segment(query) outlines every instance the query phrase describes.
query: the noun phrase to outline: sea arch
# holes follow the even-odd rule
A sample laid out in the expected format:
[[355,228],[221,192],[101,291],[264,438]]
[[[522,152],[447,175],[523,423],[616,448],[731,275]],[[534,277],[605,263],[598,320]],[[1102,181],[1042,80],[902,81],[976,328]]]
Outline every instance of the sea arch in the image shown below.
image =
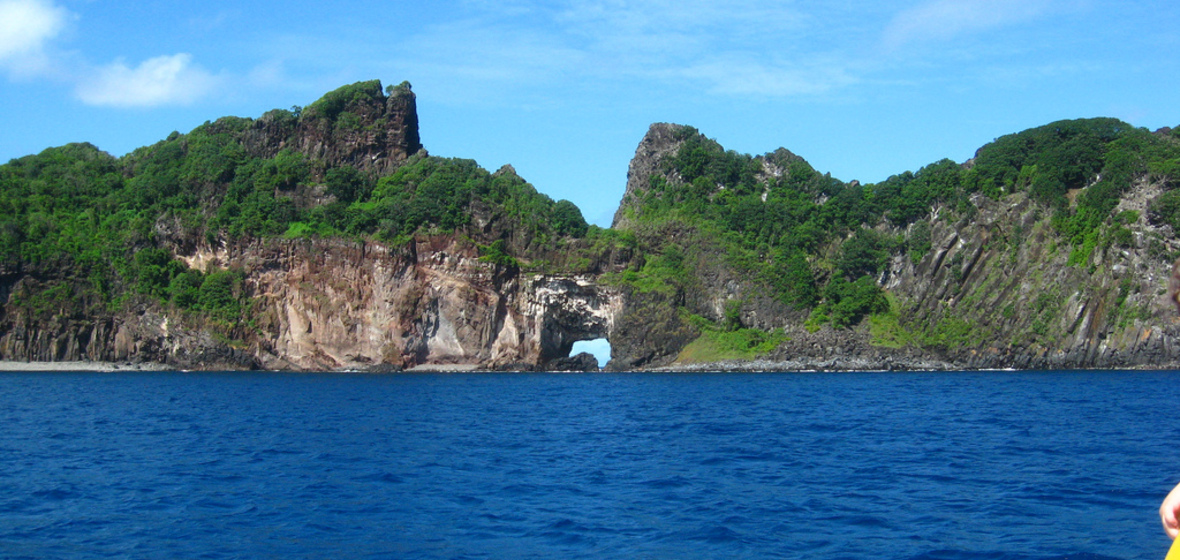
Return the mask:
[[[539,364],[545,364],[557,359],[569,357],[576,343],[592,341],[604,341],[609,356],[610,338],[621,298],[615,289],[599,285],[592,276],[539,276],[534,281],[534,300],[541,311],[539,335]],[[603,343],[599,342],[597,347],[602,348]]]

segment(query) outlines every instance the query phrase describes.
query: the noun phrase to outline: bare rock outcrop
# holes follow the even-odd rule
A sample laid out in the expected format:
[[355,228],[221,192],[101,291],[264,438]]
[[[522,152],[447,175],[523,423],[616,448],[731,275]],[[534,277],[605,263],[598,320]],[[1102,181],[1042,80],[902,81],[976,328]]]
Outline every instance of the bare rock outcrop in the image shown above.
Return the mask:
[[285,149],[296,151],[313,160],[320,160],[332,166],[350,165],[363,171],[384,174],[395,169],[410,156],[422,150],[415,96],[408,83],[390,87],[386,96],[379,81],[373,80],[339,88],[296,114],[282,110],[268,112],[253,123],[251,128],[243,134],[243,144],[251,155],[258,157],[272,157]]
[[649,181],[652,176],[660,171],[660,164],[664,157],[675,152],[679,148],[682,139],[678,135],[692,129],[682,125],[666,123],[654,123],[639,144],[628,168],[626,188],[620,205],[613,218],[612,228],[627,228],[632,224],[627,213],[637,207],[643,194],[650,189]]
[[377,243],[330,240],[267,241],[190,257],[193,263],[251,269],[247,281],[259,304],[264,337],[257,341],[256,357],[267,368],[322,369],[364,369],[381,363],[407,369],[421,364],[466,364],[489,368],[516,363],[541,364],[568,355],[573,342],[608,336],[613,324],[618,295],[583,278],[520,273],[518,269],[481,261],[473,243],[451,236],[422,238],[404,247],[392,247]]
[[[899,250],[877,281],[895,301],[892,316],[848,328],[805,326],[808,311],[791,308],[767,296],[765,287],[727,262],[724,249],[709,247],[710,235],[694,235],[691,226],[675,227],[632,219],[642,211],[652,185],[684,183],[667,160],[695,130],[677,125],[655,124],[640,143],[629,169],[627,187],[614,227],[635,231],[646,255],[658,255],[669,247],[691,247],[698,260],[683,263],[692,278],[672,290],[629,290],[614,330],[612,369],[692,367],[676,361],[680,350],[702,335],[684,320],[685,312],[720,322],[727,306],[734,305],[741,326],[783,330],[785,341],[755,368],[811,369],[976,368],[1164,368],[1180,366],[1180,321],[1167,294],[1172,261],[1180,246],[1169,226],[1156,225],[1148,219],[1150,202],[1167,190],[1158,177],[1142,176],[1125,192],[1115,211],[1136,219],[1126,225],[1131,235],[1115,244],[1074,247],[1061,238],[1051,223],[1053,211],[1018,192],[996,200],[977,194],[971,198],[968,213],[937,205],[921,221],[931,250],[917,256]],[[800,157],[784,150],[753,158],[761,164],[763,179],[777,177]],[[885,238],[908,240],[914,227],[898,228],[884,220],[873,226]],[[821,254],[816,259],[832,258],[839,246],[839,240]],[[711,364],[714,369],[748,369],[745,365]]]
[[[252,324],[238,340],[214,337],[203,325],[190,323],[148,302],[131,311],[110,316],[64,315],[48,318],[3,316],[5,327],[0,334],[0,359],[32,361],[158,362],[182,368],[233,369],[358,370],[408,369],[420,365],[458,365],[489,369],[543,369],[556,360],[566,360],[575,341],[610,337],[621,303],[618,291],[597,284],[592,276],[534,274],[480,260],[474,243],[454,236],[423,237],[405,246],[393,247],[378,243],[324,239],[308,240],[264,239],[200,250],[182,257],[195,269],[215,267],[246,271],[244,288],[253,299]],[[560,363],[563,370],[586,365],[577,360]]]

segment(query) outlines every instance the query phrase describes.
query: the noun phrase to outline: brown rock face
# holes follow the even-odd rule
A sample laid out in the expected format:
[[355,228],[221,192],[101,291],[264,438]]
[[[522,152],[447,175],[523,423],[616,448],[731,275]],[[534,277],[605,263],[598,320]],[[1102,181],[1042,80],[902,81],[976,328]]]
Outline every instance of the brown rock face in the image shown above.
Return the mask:
[[213,249],[205,248],[183,257],[194,268],[220,267],[246,271],[245,290],[254,298],[252,330],[244,330],[241,340],[227,341],[150,303],[114,316],[0,317],[0,359],[39,361],[100,361],[165,363],[180,368],[220,369],[361,370],[406,369],[425,365],[488,369],[541,369],[568,356],[574,341],[609,337],[621,305],[619,292],[597,285],[593,276],[524,274],[517,269],[480,261],[473,242],[453,236],[424,237],[401,248],[357,241],[267,239]]
[[333,166],[350,165],[360,170],[384,174],[395,169],[410,156],[422,150],[416,108],[416,98],[408,83],[391,87],[387,96],[378,80],[343,87],[328,94],[296,115],[288,111],[270,111],[255,121],[252,128],[244,134],[243,143],[251,154],[258,157],[272,157],[283,149],[294,150],[314,160],[321,160]]
[[247,280],[261,310],[262,339],[256,341],[255,356],[263,367],[274,369],[363,369],[378,366],[461,365],[488,368],[521,363],[541,366],[555,358],[568,356],[572,342],[609,336],[619,296],[588,278],[523,274],[516,269],[480,261],[473,243],[450,236],[422,238],[405,247],[389,247],[381,244],[330,240],[266,241],[189,257],[194,265],[237,267],[252,271]]

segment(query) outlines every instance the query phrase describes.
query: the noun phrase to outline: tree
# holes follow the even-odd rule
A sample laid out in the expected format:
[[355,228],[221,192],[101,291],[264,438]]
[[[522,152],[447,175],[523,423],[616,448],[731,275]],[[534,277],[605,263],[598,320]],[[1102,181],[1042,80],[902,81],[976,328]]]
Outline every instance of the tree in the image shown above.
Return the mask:
[[560,235],[566,235],[576,237],[583,237],[586,233],[588,226],[577,206],[570,201],[562,199],[554,204],[552,212],[552,224],[555,231]]
[[860,229],[848,240],[842,245],[836,266],[839,273],[850,280],[866,275],[875,277],[888,261],[890,252],[885,241],[881,235],[872,230]]

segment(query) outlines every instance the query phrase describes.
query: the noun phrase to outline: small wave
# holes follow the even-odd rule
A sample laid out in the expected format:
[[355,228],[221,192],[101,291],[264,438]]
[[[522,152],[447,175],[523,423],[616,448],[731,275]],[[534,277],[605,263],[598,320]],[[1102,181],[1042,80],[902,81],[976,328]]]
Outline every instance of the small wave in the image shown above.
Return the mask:
[[476,506],[484,504],[485,500],[474,496],[468,495],[458,495],[453,498],[454,501],[460,504],[468,506]]
[[538,493],[538,487],[530,484],[511,484],[500,489],[498,493],[502,495],[514,497]]
[[908,560],[1123,560],[1115,557],[1083,552],[1074,553],[1058,556],[1047,557],[996,551],[987,552],[959,550],[936,550],[905,559]]
[[678,488],[688,486],[692,482],[680,476],[674,476],[676,477],[655,479],[642,482],[642,485],[650,488],[661,489]]
[[404,482],[404,479],[400,476],[386,472],[380,472],[357,477],[355,480],[367,482],[376,482],[388,484],[400,484]]
[[47,501],[63,501],[79,497],[80,495],[70,484],[44,490],[35,491],[31,493],[32,497]]
[[743,539],[741,534],[723,525],[716,525],[691,535],[687,535],[688,540],[702,541],[711,544],[728,544],[742,541]]

